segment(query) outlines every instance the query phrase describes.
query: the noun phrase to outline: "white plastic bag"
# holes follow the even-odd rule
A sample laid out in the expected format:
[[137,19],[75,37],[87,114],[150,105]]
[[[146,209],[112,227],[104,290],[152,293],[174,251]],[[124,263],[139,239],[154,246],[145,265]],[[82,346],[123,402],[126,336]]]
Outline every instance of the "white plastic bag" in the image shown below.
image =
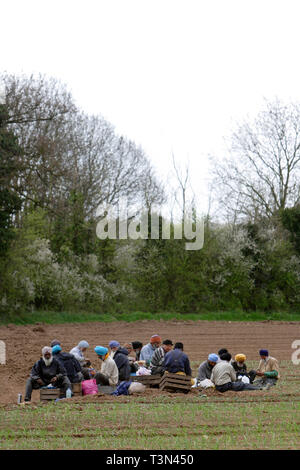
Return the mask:
[[214,387],[214,383],[209,379],[205,379],[205,380],[199,382],[198,385],[200,387],[205,389],[208,388]]
[[132,382],[128,389],[129,393],[130,394],[137,393],[141,393],[145,391],[146,387],[145,385],[139,382]]
[[151,371],[145,367],[140,367],[136,373],[137,376],[147,375],[151,375]]
[[246,376],[240,376],[237,378],[241,379],[242,382],[246,384],[249,384],[250,382],[249,378]]

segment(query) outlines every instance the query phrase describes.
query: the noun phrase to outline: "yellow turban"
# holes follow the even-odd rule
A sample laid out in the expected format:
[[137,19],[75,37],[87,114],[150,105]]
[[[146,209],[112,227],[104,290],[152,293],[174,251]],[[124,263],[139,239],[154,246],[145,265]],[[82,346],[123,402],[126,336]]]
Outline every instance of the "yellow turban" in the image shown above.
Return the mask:
[[235,356],[235,360],[238,362],[244,362],[246,360],[246,356],[243,354],[238,354]]

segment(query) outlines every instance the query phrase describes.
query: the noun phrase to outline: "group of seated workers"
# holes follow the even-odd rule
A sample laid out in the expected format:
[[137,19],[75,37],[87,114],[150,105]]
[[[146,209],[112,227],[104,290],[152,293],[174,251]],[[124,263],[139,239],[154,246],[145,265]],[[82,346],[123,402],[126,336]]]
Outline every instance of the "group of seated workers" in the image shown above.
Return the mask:
[[234,391],[253,390],[266,390],[275,385],[280,377],[279,366],[277,359],[269,355],[268,350],[262,349],[259,351],[260,361],[256,370],[247,371],[246,358],[245,354],[237,354],[233,361],[230,353],[226,349],[222,349],[216,354],[210,354],[207,360],[201,363],[198,370],[197,383],[198,387],[206,388],[215,387],[218,391],[223,392],[230,390]]
[[[162,375],[166,372],[192,376],[192,372],[189,359],[181,342],[174,343],[169,339],[162,341],[160,335],[153,335],[145,346],[139,341],[127,343],[122,347],[118,341],[114,340],[110,341],[108,347],[98,345],[93,349],[101,363],[101,369],[97,371],[91,367],[91,361],[84,355],[89,346],[88,341],[82,340],[68,353],[62,351],[61,341],[53,340],[50,347],[46,346],[42,349],[42,357],[33,365],[30,376],[26,384],[25,403],[30,403],[33,389],[52,386],[60,389],[60,397],[65,397],[67,389],[72,388],[71,384],[95,378],[97,384],[115,387],[122,381],[129,381],[131,375],[144,374]],[[237,354],[233,360],[227,349],[220,349],[217,354],[213,353],[209,354],[208,359],[200,364],[197,377],[194,381],[194,386],[204,389],[213,387],[220,392],[267,389],[274,385],[280,377],[278,361],[265,349],[259,350],[260,360],[257,370],[247,370],[245,354]],[[133,352],[136,356],[130,356]]]

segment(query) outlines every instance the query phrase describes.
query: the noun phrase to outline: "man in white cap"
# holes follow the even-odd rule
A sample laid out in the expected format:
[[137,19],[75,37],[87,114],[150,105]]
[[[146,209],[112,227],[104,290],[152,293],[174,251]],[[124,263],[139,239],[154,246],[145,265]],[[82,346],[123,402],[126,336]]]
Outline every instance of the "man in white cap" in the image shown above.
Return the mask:
[[85,358],[84,354],[89,347],[89,343],[85,340],[81,340],[78,344],[77,346],[70,350],[70,354],[74,354],[73,355],[78,361],[82,369],[82,373],[85,380],[89,380],[91,378],[90,376],[89,369],[88,369],[91,365],[91,363],[89,359]]
[[45,346],[42,350],[42,357],[36,362],[32,368],[30,376],[26,383],[25,400],[27,403],[31,401],[32,390],[40,388],[52,384],[53,386],[61,389],[61,397],[66,397],[66,389],[71,388],[71,384],[67,376],[66,371],[59,362],[59,361],[52,356],[52,348]]

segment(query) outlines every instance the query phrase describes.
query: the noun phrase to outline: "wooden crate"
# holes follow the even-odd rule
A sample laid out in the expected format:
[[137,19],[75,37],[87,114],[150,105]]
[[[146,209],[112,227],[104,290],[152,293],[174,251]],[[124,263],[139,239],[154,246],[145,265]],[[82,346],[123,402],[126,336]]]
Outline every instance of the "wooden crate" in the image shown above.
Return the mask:
[[82,396],[82,387],[81,382],[79,383],[74,383],[70,384],[72,385],[72,392],[74,397],[81,396]]
[[146,387],[157,388],[158,388],[161,381],[161,376],[159,375],[145,375],[141,376],[131,376],[130,379],[134,382],[139,382],[146,386]]
[[60,389],[58,388],[51,389],[45,388],[41,388],[40,391],[40,401],[45,401],[45,402],[57,399],[60,395]]
[[166,372],[162,378],[160,383],[159,386],[160,390],[184,392],[184,393],[188,393],[191,389],[191,377],[189,376],[168,373]]

